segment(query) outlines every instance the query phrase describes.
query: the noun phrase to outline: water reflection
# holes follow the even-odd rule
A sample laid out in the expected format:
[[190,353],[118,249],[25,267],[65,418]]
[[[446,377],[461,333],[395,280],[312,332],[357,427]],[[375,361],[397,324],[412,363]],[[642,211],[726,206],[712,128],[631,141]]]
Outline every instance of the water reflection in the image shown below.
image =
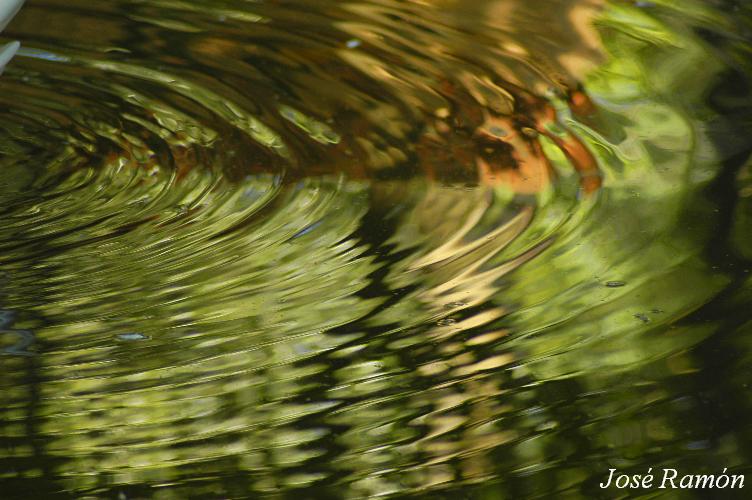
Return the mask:
[[10,497],[199,498],[426,496],[488,498],[596,495],[607,468],[683,467],[691,473],[713,472],[718,464],[742,471],[748,451],[746,434],[749,312],[749,167],[749,99],[745,31],[751,13],[740,6],[733,16],[703,3],[548,1],[534,8],[522,2],[315,2],[31,0],[7,31],[25,47],[0,81],[0,267],[3,272],[1,349],[0,476]]

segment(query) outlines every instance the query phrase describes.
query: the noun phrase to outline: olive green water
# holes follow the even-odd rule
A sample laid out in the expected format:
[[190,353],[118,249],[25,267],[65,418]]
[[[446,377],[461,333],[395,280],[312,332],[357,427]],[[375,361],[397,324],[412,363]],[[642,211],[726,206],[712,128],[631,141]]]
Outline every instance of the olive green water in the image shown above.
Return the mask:
[[[226,0],[30,0],[3,35],[24,44],[0,82],[0,498],[570,498],[617,497],[619,491],[599,489],[610,468],[641,474],[649,467],[674,467],[687,474],[750,472],[752,345],[752,183],[751,12],[743,2],[661,0],[653,2],[460,0],[264,1]],[[702,492],[637,491],[633,495],[699,498]]]

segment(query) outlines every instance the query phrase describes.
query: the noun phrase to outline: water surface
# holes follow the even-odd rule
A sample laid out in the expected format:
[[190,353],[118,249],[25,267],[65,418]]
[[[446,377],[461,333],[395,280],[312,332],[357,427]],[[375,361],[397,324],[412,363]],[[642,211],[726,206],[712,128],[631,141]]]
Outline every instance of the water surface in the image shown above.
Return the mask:
[[251,1],[243,0],[30,0],[4,34],[24,44],[0,81],[0,475],[4,498],[585,498],[617,495],[597,488],[611,468],[641,474],[649,467],[674,467],[686,473],[749,472],[752,405],[747,389],[751,374],[752,226],[750,47],[752,14],[744,2],[714,1],[474,0]]

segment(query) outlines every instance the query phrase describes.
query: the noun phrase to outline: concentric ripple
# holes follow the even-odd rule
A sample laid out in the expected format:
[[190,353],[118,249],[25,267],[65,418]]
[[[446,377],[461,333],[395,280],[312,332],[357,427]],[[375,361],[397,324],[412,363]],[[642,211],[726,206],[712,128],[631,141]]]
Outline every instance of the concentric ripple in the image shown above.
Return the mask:
[[[704,427],[679,436],[671,421],[699,418],[690,398],[698,347],[714,338],[718,322],[694,320],[692,315],[717,296],[748,290],[745,220],[719,234],[711,189],[749,145],[718,138],[736,126],[724,82],[749,76],[741,59],[744,15],[735,18],[696,2],[544,1],[367,0],[342,2],[215,0],[30,0],[6,32],[23,46],[0,80],[0,390],[0,479],[9,495],[88,498],[353,498],[468,494],[494,498],[591,493],[610,463],[640,467],[635,448],[659,460],[685,460],[671,451],[698,442],[691,463],[741,465],[733,425],[713,437]],[[706,249],[739,240],[737,268],[721,270]],[[636,411],[644,415],[644,428],[629,427]],[[749,192],[740,173],[738,193]]]

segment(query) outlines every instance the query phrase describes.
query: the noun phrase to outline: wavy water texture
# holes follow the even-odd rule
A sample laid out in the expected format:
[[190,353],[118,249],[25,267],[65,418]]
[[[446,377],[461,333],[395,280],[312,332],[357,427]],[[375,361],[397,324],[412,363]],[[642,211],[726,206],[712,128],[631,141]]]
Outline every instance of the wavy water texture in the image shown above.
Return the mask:
[[719,464],[740,471],[748,457],[750,401],[745,388],[752,348],[742,334],[750,330],[750,195],[749,143],[750,11],[732,2],[604,2],[600,0],[458,1],[30,0],[6,33],[24,44],[0,82],[0,480],[9,498],[335,498],[406,497],[456,498],[593,497],[609,467],[638,471],[663,464],[700,473]]

